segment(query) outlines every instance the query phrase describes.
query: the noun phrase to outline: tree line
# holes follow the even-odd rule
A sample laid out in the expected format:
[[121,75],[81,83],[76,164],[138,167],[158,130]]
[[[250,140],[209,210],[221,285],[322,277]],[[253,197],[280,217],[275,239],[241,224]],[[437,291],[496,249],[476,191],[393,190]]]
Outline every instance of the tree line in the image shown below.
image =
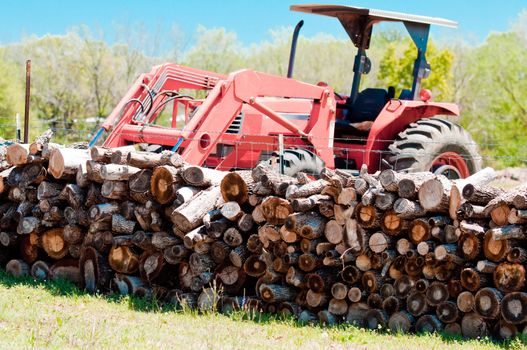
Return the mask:
[[[72,29],[64,35],[25,38],[19,43],[0,46],[0,137],[7,139],[14,138],[15,114],[23,111],[24,63],[27,58],[32,59],[31,137],[48,128],[55,128],[58,139],[65,142],[88,140],[102,120],[109,114],[140,73],[149,71],[154,65],[168,61],[215,72],[228,73],[244,67],[282,76],[286,76],[291,36],[290,27],[271,31],[271,39],[257,44],[243,45],[234,33],[222,28],[198,28],[192,44],[185,48],[183,39],[173,34],[169,52],[160,54],[148,49],[156,40],[148,39],[139,27],[110,44],[87,28]],[[461,124],[468,130],[479,145],[487,164],[498,167],[523,165],[527,139],[527,54],[527,12],[523,12],[506,32],[492,33],[480,45],[469,45],[462,42],[430,43],[427,57],[432,67],[432,74],[424,82],[424,87],[431,89],[435,100],[459,103],[462,113]],[[353,62],[355,50],[350,41],[323,34],[308,38],[300,36],[295,65],[295,78],[309,83],[326,82],[338,92],[348,94],[351,88]],[[363,87],[395,87],[397,91],[411,86],[411,76],[416,50],[406,33],[385,28],[375,32],[368,55],[372,61],[372,69],[362,82]]]

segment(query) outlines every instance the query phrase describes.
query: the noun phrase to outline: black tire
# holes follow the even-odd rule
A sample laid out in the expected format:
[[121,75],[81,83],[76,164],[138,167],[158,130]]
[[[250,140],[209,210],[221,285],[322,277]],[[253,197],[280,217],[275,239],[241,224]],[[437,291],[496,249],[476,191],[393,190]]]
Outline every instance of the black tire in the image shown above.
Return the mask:
[[[393,144],[389,146],[389,153],[388,160],[395,170],[409,172],[430,171],[447,174],[451,171],[452,177],[457,178],[455,171],[448,170],[448,165],[439,170],[433,162],[438,156],[447,152],[455,153],[460,156],[459,160],[464,161],[470,174],[474,173],[481,170],[481,157],[479,154],[477,145],[466,130],[449,120],[434,117],[420,120],[414,123],[410,124],[408,128],[399,133]],[[451,167],[458,168],[453,165]]]
[[[319,176],[324,168],[325,164],[318,156],[308,150],[298,149],[288,149],[284,151],[284,174],[290,176],[295,176],[300,172],[304,172],[310,175]],[[264,162],[274,167],[278,167],[278,157],[276,153],[276,157],[275,157]]]

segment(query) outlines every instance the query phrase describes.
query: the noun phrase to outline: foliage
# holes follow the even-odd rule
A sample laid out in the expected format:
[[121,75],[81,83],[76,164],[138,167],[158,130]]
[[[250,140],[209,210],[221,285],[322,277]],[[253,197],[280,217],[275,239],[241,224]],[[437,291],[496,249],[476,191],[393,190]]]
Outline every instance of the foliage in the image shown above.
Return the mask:
[[[385,86],[394,86],[396,89],[396,96],[399,96],[402,89],[411,89],[413,77],[412,75],[414,63],[417,55],[417,50],[410,37],[393,42],[389,42],[380,64],[380,68],[378,76]],[[423,81],[423,88],[431,89],[436,100],[441,101],[449,101],[452,97],[452,79],[453,81],[452,69],[453,53],[448,49],[438,49],[436,45],[430,40],[428,46],[426,57],[431,66],[431,73],[429,77]]]
[[21,92],[23,88],[16,74],[17,69],[16,65],[5,60],[5,49],[0,48],[0,123],[1,137],[8,139],[15,137],[16,122],[15,117],[16,113],[21,111],[22,103]]

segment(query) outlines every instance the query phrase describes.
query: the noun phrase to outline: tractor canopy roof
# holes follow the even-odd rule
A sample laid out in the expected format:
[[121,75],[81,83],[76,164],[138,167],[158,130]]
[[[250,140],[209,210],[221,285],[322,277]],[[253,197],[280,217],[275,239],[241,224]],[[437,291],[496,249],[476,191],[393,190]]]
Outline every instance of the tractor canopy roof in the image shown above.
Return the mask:
[[441,18],[423,16],[380,10],[362,8],[340,5],[329,5],[312,4],[308,5],[291,5],[290,10],[294,11],[327,16],[338,18],[344,28],[353,42],[355,46],[367,49],[369,45],[373,24],[384,21],[393,22],[403,22],[415,42],[414,33],[424,35],[428,37],[429,28],[431,24],[453,28],[457,28],[457,23],[453,21]]

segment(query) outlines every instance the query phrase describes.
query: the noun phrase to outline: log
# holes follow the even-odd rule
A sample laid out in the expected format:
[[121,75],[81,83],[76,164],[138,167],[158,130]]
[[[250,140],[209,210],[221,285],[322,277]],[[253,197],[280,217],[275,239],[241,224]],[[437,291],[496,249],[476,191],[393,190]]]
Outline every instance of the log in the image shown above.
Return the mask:
[[409,199],[415,199],[418,197],[418,193],[423,184],[427,181],[434,178],[435,175],[429,172],[423,172],[419,173],[412,173],[410,177],[401,179],[398,183],[398,193],[399,197]]
[[77,259],[63,259],[58,261],[50,267],[50,271],[49,276],[52,281],[65,280],[78,285],[80,284],[81,277],[80,274],[79,264]]
[[[284,224],[289,215],[293,212],[289,201],[286,200],[279,197],[267,197],[261,204],[261,208],[263,215],[265,219],[269,224],[276,225]],[[258,220],[253,216],[258,224]]]
[[462,195],[464,199],[473,204],[478,205],[485,205],[495,198],[502,196],[505,192],[504,190],[486,185],[472,184],[469,183],[464,186],[462,191]]
[[382,217],[380,225],[383,232],[391,236],[398,236],[409,227],[409,223],[406,221],[401,219],[398,214],[394,211],[390,210],[391,211],[386,211]]
[[98,291],[104,291],[108,290],[112,274],[112,271],[108,264],[107,260],[96,250],[92,247],[82,247],[79,263],[81,279],[81,287],[91,293],[94,293]]
[[8,186],[7,179],[8,179],[10,174],[15,168],[16,167],[10,167],[10,168],[0,171],[0,194],[5,192],[8,190],[9,184]]
[[164,165],[165,166],[160,166],[154,169],[151,179],[151,186],[150,190],[153,196],[158,203],[162,204],[166,204],[172,201],[176,198],[176,187],[178,183],[179,179],[178,175],[181,169],[172,166]]
[[425,294],[418,292],[411,292],[406,299],[407,311],[414,316],[419,316],[427,312],[428,310],[428,306],[426,302],[426,298]]
[[402,306],[400,301],[397,297],[393,296],[388,296],[390,297],[385,298],[382,303],[382,309],[389,315],[391,315],[400,310]]
[[177,153],[168,151],[164,151],[160,153],[147,152],[143,152],[131,151],[126,156],[126,164],[142,169],[151,169],[159,166],[166,165],[170,165],[174,167],[181,167],[184,165],[184,161],[182,157]]
[[31,264],[37,260],[39,255],[38,243],[39,239],[38,235],[31,233],[33,234],[24,235],[21,240],[19,247],[21,256],[26,263]]
[[424,216],[426,212],[418,202],[403,198],[398,198],[394,203],[393,208],[395,213],[397,214],[399,218],[404,219],[415,219]]
[[512,247],[509,251],[507,255],[507,259],[509,262],[516,263],[523,263],[527,262],[527,250],[523,248],[519,247]]
[[393,239],[389,236],[381,232],[376,232],[378,233],[375,233],[370,236],[368,244],[371,250],[376,253],[380,253],[386,250],[390,246],[392,245],[393,241]]
[[450,199],[451,182],[445,176],[438,176],[423,183],[418,194],[420,204],[425,210],[434,212],[443,213],[448,212]]
[[431,229],[429,224],[427,220],[421,219],[416,219],[411,222],[409,230],[409,238],[414,244],[418,244],[425,241],[429,240],[431,236]]
[[487,232],[484,237],[483,244],[483,251],[486,258],[492,261],[497,262],[504,260],[509,250],[513,247],[515,242],[511,240],[494,240],[492,232]]
[[175,226],[183,232],[188,232],[202,224],[204,215],[211,210],[215,208],[216,204],[221,198],[220,187],[214,187],[202,191],[194,197],[192,201],[189,201],[186,205],[176,208],[171,214],[171,219]]
[[233,201],[229,202],[227,202],[222,205],[220,209],[222,216],[231,221],[236,221],[244,214],[240,206],[237,202]]
[[381,216],[377,209],[373,206],[366,206],[359,204],[355,207],[356,218],[359,224],[364,228],[371,229],[380,227],[380,222]]
[[239,204],[243,204],[248,201],[249,197],[249,191],[254,188],[255,182],[249,172],[231,172],[226,175],[222,178],[220,185],[221,193],[223,198],[226,202],[233,201]]
[[443,329],[443,325],[439,319],[434,315],[422,315],[422,316],[418,318],[415,324],[415,329],[417,333],[428,333],[441,332]]
[[59,179],[71,177],[75,175],[77,171],[80,164],[90,159],[90,155],[88,150],[84,149],[61,148],[57,148],[52,151],[49,160],[48,169],[48,173],[52,175],[54,178]]
[[25,144],[13,143],[7,147],[6,154],[6,159],[8,164],[14,166],[24,165],[28,162],[28,158],[30,154],[29,151],[29,144]]
[[412,328],[414,323],[414,317],[409,313],[405,311],[398,311],[391,315],[388,321],[388,327],[392,332],[399,333],[405,333],[409,332]]
[[524,287],[525,283],[525,268],[522,264],[514,263],[508,263],[504,262],[499,264],[494,271],[493,276],[494,286],[501,291],[505,293],[520,291]]
[[36,261],[31,265],[30,274],[32,277],[38,280],[47,280],[49,277],[50,271],[50,267],[45,261],[39,260],[37,261]]
[[505,321],[511,324],[516,325],[521,324],[527,322],[527,293],[521,292],[512,292],[505,295],[501,301],[500,309],[501,315]]
[[63,235],[63,228],[54,228],[43,233],[42,237],[40,239],[42,247],[48,256],[53,259],[58,260],[64,258],[68,253],[68,245],[65,241]]
[[311,290],[308,290],[306,295],[306,299],[307,305],[311,307],[312,308],[321,308],[325,306],[329,301],[329,300],[328,296],[324,293],[318,293]]
[[501,240],[518,239],[525,239],[527,238],[524,231],[523,227],[518,225],[506,225],[508,226],[503,226],[492,228],[488,231],[492,234],[492,239],[497,241]]
[[475,296],[475,301],[474,308],[477,313],[482,316],[488,319],[495,319],[499,316],[500,312],[500,303],[503,298],[503,296],[501,292],[494,288],[487,288],[479,289]]
[[469,313],[473,311],[475,306],[475,301],[474,294],[473,294],[469,291],[463,291],[458,295],[457,300],[457,305],[458,309],[464,313]]
[[295,289],[288,286],[284,286],[276,284],[262,284],[259,288],[260,295],[263,301],[270,303],[289,301],[293,301],[297,293]]
[[286,199],[291,200],[301,198],[306,198],[313,195],[321,194],[324,189],[329,185],[328,181],[322,179],[317,180],[309,182],[300,186],[293,184],[289,186],[286,191],[286,196],[285,194]]
[[37,189],[37,197],[40,201],[41,200],[48,198],[55,197],[59,196],[65,187],[63,183],[57,183],[46,181],[42,181],[39,185]]
[[495,337],[500,340],[509,340],[517,337],[518,331],[517,327],[503,320],[500,320],[495,326],[493,330],[494,337]]
[[29,266],[25,261],[18,259],[11,259],[7,264],[5,268],[7,273],[8,273],[16,277],[28,276],[29,274]]
[[223,178],[228,172],[225,172],[213,169],[198,167],[200,166],[191,166],[184,168],[180,175],[184,181],[188,184],[192,186],[200,187],[219,186]]
[[333,270],[328,268],[324,268],[310,273],[306,276],[307,280],[307,287],[316,292],[320,292],[320,293],[331,290],[333,284],[335,284],[337,275],[336,277]]
[[114,202],[109,203],[104,203],[98,204],[91,206],[88,213],[89,217],[92,221],[111,221],[112,215],[118,213],[120,210],[118,203]]
[[355,303],[349,306],[348,313],[346,316],[346,322],[357,327],[365,328],[365,322],[365,313],[369,310],[369,306],[367,304],[363,303]]
[[343,241],[344,233],[344,227],[343,227],[334,220],[329,220],[325,225],[324,231],[324,235],[328,241],[328,242],[336,245]]
[[372,330],[381,329],[386,328],[388,321],[389,318],[386,312],[382,310],[375,309],[371,309],[366,312],[365,316],[365,319],[366,327]]
[[34,142],[29,145],[29,153],[33,155],[34,155],[38,154],[42,152],[44,148],[44,146],[48,144],[53,136],[54,132],[50,129],[48,129],[42,134],[37,137]]
[[0,232],[0,244],[5,247],[8,247],[13,246],[17,244],[17,234],[12,232],[7,232],[4,231]]
[[379,181],[381,185],[386,191],[393,192],[397,192],[399,188],[399,182],[403,179],[412,179],[411,175],[398,172],[390,169],[387,169],[382,171],[379,175]]
[[119,214],[113,214],[111,220],[111,224],[112,230],[114,233],[127,234],[132,234],[134,231],[136,225],[136,221],[128,220],[123,216]]
[[447,287],[443,282],[433,281],[429,286],[426,291],[426,300],[429,305],[433,306],[437,306],[442,303],[448,300],[449,294]]
[[471,268],[464,268],[461,272],[460,277],[461,283],[466,290],[473,292],[475,292],[481,288],[487,286],[489,281],[486,276],[479,273],[475,270]]
[[325,226],[325,221],[318,213],[314,212],[308,212],[304,213],[295,213],[288,216],[285,221],[285,225],[287,229],[297,232],[301,236],[308,239],[316,239],[320,237],[324,234]]
[[478,338],[479,339],[486,337],[489,333],[489,327],[485,320],[480,316],[476,313],[468,313],[463,316],[461,323],[462,333],[463,337],[474,339]]
[[128,274],[132,274],[138,271],[139,267],[139,255],[135,253],[131,247],[127,246],[113,246],[110,251],[108,257],[109,266],[115,271],[119,273]]
[[224,242],[231,247],[236,247],[242,244],[243,242],[243,238],[239,231],[236,228],[232,227],[228,229],[224,232],[223,238]]
[[325,203],[330,206],[333,202],[333,201],[329,195],[316,194],[305,198],[300,198],[294,199],[290,202],[293,212],[304,212],[312,210],[321,204]]

